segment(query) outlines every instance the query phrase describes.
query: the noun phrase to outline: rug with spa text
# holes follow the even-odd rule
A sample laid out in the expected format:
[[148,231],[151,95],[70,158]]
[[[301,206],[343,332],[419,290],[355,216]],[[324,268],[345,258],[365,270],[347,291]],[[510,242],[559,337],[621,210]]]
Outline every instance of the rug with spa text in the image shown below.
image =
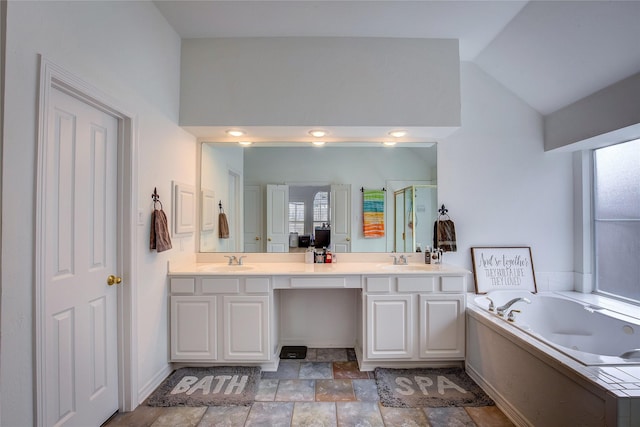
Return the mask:
[[262,370],[258,367],[207,367],[201,368],[191,367],[176,370],[157,388],[147,401],[147,405],[163,407],[176,406],[248,406],[253,403],[259,384]]
[[398,369],[376,368],[375,372],[376,384],[381,404],[387,407],[410,408],[462,406],[488,406],[495,404],[486,394],[461,368],[432,368]]

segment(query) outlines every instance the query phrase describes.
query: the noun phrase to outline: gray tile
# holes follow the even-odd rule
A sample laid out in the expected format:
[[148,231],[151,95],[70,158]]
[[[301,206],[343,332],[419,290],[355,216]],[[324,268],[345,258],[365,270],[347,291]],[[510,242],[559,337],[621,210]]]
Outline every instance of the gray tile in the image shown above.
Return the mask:
[[151,426],[152,427],[195,427],[201,419],[206,411],[208,407],[169,407],[159,416]]
[[307,350],[307,354],[305,359],[302,360],[306,361],[317,361],[317,349],[315,348],[308,348]]
[[244,426],[246,420],[251,407],[249,406],[214,406],[208,408],[198,425],[198,427],[240,427]]
[[259,385],[257,393],[255,397],[255,401],[274,401],[278,386],[279,380],[275,379],[261,379]]
[[348,361],[347,350],[344,348],[318,348],[317,351],[317,355],[316,360],[320,362]]
[[434,427],[475,427],[476,425],[463,408],[459,407],[446,407],[444,408],[425,408],[423,409],[430,423]]
[[418,408],[396,408],[380,406],[379,408],[381,412],[386,427],[421,427],[429,425],[425,412]]
[[368,401],[377,402],[380,400],[377,389],[376,382],[374,379],[356,379],[351,381],[352,383],[357,401]]
[[291,423],[291,419],[293,411],[293,402],[255,402],[252,406],[246,421],[245,427],[289,427]]
[[286,359],[280,361],[278,369],[276,372],[262,372],[262,379],[297,379],[300,367],[300,361],[286,360]]
[[465,410],[478,427],[513,427],[514,425],[497,406],[486,406],[484,407],[466,407]]
[[336,402],[338,423],[341,426],[375,427],[384,427],[384,423],[377,402]]
[[144,405],[141,405],[132,412],[120,413],[105,425],[109,427],[149,427],[161,414],[165,412],[167,408],[161,407],[152,407]]
[[324,427],[337,426],[336,407],[334,402],[295,402],[291,426],[293,427]]
[[333,375],[332,362],[302,362],[300,366],[299,374],[298,379],[332,379]]
[[275,399],[277,401],[315,401],[315,380],[279,380],[278,388]]

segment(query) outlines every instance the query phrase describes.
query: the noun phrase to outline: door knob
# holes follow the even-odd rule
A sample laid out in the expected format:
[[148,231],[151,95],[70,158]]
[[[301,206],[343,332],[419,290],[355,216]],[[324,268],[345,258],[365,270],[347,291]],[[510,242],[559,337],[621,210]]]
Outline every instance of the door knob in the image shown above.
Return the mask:
[[114,275],[109,275],[107,279],[107,283],[110,287],[111,286],[115,284],[119,284],[122,282],[122,278]]
[[350,241],[350,237],[347,237],[346,240],[347,242]]
[[269,237],[268,240],[269,242],[273,240]]

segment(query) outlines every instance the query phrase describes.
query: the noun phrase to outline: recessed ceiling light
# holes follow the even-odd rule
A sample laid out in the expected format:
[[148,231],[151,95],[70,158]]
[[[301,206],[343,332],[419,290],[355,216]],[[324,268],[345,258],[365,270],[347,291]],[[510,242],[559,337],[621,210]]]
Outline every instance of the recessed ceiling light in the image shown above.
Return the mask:
[[385,141],[382,143],[386,146],[395,146],[396,144],[396,142],[394,141]]
[[250,141],[239,141],[239,144],[244,146],[248,146],[252,144],[252,142]]
[[329,133],[327,131],[321,130],[312,130],[308,133],[312,136],[320,138],[325,136]]
[[388,134],[393,137],[398,138],[403,137],[407,135],[407,131],[403,130],[396,130],[394,131],[390,131]]
[[325,141],[312,141],[312,144],[317,146],[321,146],[325,144]]
[[242,136],[246,134],[245,133],[244,131],[232,129],[233,130],[227,130],[226,133],[231,136],[236,137]]

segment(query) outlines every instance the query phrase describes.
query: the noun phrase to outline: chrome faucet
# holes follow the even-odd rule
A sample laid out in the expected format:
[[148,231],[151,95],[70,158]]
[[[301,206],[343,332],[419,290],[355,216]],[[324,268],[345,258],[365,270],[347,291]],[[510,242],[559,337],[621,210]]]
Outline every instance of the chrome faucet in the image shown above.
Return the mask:
[[408,260],[406,256],[405,255],[401,255],[398,257],[394,256],[396,255],[391,255],[392,258],[393,256],[393,265],[406,265],[408,264]]
[[521,301],[527,303],[527,304],[531,304],[531,302],[528,298],[524,297],[519,297],[521,298],[515,298],[511,300],[502,306],[496,308],[496,311],[499,316],[504,317],[505,312],[514,304]]
[[237,265],[243,265],[243,259],[247,257],[243,255],[243,256],[236,257],[235,255],[231,256],[224,256],[230,259],[229,260],[228,265]]

